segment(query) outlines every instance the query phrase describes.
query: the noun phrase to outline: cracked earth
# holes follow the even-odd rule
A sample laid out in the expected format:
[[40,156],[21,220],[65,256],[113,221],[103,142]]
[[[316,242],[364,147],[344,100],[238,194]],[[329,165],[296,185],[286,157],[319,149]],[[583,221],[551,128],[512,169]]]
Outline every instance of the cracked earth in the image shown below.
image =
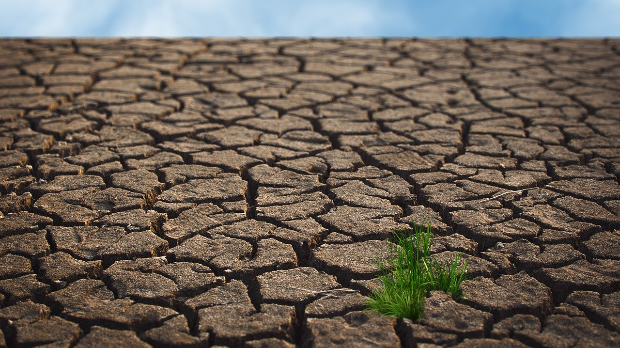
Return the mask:
[[[620,40],[325,40],[59,39],[55,40],[0,40],[0,347],[150,347],[244,346],[249,347],[496,347],[618,347],[620,341]],[[365,296],[379,287],[377,260],[388,257],[390,230],[404,227],[413,220],[431,223],[437,234],[432,250],[440,261],[461,252],[469,262],[469,279],[462,284],[466,299],[456,302],[440,291],[428,294],[423,318],[416,322],[365,312]]]

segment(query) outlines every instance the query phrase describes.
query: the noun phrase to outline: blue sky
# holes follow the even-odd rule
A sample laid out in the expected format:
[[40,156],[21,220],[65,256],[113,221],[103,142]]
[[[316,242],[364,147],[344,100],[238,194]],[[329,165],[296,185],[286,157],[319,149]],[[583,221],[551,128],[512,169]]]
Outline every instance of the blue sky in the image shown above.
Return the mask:
[[620,0],[316,0],[14,0],[0,0],[0,36],[93,36],[97,37],[122,36],[164,36],[168,37],[189,36],[263,37],[280,36],[343,36],[381,37],[405,36],[439,37],[450,36],[563,37],[620,36]]

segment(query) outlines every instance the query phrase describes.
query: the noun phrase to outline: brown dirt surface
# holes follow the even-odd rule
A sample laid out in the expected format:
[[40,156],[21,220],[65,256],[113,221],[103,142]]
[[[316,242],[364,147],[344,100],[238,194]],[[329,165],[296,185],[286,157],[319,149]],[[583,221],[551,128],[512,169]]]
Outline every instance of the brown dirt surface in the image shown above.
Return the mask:
[[[620,45],[619,39],[152,39],[57,39],[0,39],[0,347],[150,347],[498,347],[619,347],[620,341]],[[469,263],[468,278],[462,285],[464,299],[456,301],[443,292],[428,293],[423,317],[416,322],[366,311],[366,296],[380,287],[378,261],[390,256],[389,231],[405,227],[413,221],[431,224],[437,234],[432,250],[439,260],[448,260],[460,252]]]

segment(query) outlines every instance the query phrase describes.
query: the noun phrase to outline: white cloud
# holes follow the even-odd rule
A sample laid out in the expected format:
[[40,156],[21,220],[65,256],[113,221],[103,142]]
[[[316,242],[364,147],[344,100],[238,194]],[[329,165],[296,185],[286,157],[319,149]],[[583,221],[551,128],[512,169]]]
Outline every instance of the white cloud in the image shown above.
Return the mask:
[[0,6],[0,35],[15,36],[56,36],[97,35],[98,29],[104,26],[109,14],[118,6],[119,0],[102,1],[60,0],[56,1],[42,0],[24,0],[17,2],[3,2]]
[[261,1],[245,0],[218,1],[214,0],[124,0],[91,1],[73,0],[23,0],[19,2],[0,4],[1,19],[0,30],[2,35],[42,36],[380,36],[382,32],[411,29],[411,24],[403,13],[379,0],[359,1],[320,0],[308,1],[266,0]]
[[583,36],[587,37],[602,36],[620,36],[620,0],[587,0],[585,1],[580,1],[573,11],[562,18],[558,22],[561,36]]
[[397,28],[403,33],[412,30],[412,23],[402,12],[398,12],[398,8],[394,8],[383,3],[379,2],[342,1],[338,2],[326,0],[305,2],[296,7],[294,13],[281,13],[278,20],[286,26],[289,35],[314,36],[376,36],[380,33]]
[[[381,1],[330,1],[326,0],[306,1],[284,1],[272,0],[254,1],[248,0],[214,1],[180,0],[174,2],[158,1],[150,1],[148,6],[138,6],[133,3],[125,8],[125,12],[131,14],[115,21],[111,35],[136,36],[152,35],[157,36],[311,36],[380,35],[382,30],[393,26],[406,28],[408,21],[400,14],[387,6],[381,6]],[[406,25],[398,25],[399,22]]]
[[477,0],[464,2],[460,0],[203,0],[27,0],[11,1],[0,1],[0,36],[236,36],[473,36],[620,36],[620,0]]

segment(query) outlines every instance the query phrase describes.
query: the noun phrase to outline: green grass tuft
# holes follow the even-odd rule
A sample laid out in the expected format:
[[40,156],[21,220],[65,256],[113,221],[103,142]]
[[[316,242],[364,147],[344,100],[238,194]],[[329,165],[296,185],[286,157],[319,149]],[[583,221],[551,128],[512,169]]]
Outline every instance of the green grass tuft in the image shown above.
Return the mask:
[[372,293],[369,300],[369,308],[385,314],[417,320],[422,316],[425,298],[430,290],[442,290],[451,294],[454,299],[461,299],[463,295],[459,287],[466,275],[467,261],[459,266],[461,257],[460,253],[452,260],[446,264],[441,264],[430,253],[432,238],[430,224],[425,229],[414,222],[413,229],[405,229],[393,232],[396,246],[391,247],[391,256],[387,261],[379,262],[381,273],[379,277],[383,284],[383,289]]

